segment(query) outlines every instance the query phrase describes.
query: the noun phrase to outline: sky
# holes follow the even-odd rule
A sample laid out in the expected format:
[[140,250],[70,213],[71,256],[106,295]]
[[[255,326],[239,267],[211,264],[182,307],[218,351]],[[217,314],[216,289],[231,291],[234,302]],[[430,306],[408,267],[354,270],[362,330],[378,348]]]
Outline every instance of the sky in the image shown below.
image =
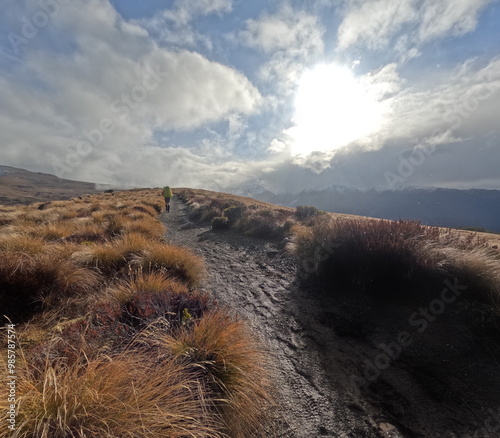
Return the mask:
[[267,190],[278,193],[340,186],[361,189],[396,189],[404,187],[432,187],[500,189],[500,0],[278,0],[274,1],[212,0],[0,0],[0,164],[56,175],[63,178],[126,186],[153,187],[167,185],[251,193]]

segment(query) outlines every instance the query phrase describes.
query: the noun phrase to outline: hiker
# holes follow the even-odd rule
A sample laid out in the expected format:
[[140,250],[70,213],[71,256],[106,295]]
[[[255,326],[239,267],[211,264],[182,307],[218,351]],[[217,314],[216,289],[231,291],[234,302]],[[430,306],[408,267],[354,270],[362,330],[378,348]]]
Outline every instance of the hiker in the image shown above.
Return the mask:
[[163,188],[162,195],[165,199],[166,208],[166,212],[169,212],[170,210],[170,200],[173,195],[173,193],[170,187],[168,186],[166,186]]

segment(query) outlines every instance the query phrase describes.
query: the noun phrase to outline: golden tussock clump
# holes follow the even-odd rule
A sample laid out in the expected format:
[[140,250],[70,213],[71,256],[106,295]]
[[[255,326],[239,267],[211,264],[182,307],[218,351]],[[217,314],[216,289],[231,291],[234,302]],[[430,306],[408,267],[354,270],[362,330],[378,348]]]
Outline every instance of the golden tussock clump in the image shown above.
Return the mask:
[[[121,436],[179,438],[189,436],[194,438],[221,437],[216,428],[215,418],[207,414],[203,392],[197,381],[192,379],[185,366],[165,359],[160,363],[137,352],[128,352],[113,358],[103,358],[79,361],[68,366],[62,362],[53,364],[47,362],[42,369],[20,368],[17,384],[20,410],[17,418],[16,437],[60,438],[73,437],[82,438],[92,436],[106,438]],[[12,436],[11,431],[5,427],[0,432],[0,437]],[[2,394],[1,409],[6,413],[6,394]]]
[[[158,189],[86,196],[68,201],[52,201],[19,208],[0,208],[0,305],[4,314],[17,324],[18,342],[17,382],[18,408],[16,437],[169,437],[220,438],[231,436],[241,438],[261,435],[264,405],[270,401],[264,355],[246,327],[223,310],[205,293],[197,289],[207,272],[203,260],[185,248],[166,244],[163,239],[166,229],[157,217],[164,205]],[[7,411],[7,386],[0,387],[0,410]],[[11,430],[2,428],[0,438],[11,436]],[[5,368],[6,357],[1,356],[0,365]],[[156,330],[156,340],[149,334]]]

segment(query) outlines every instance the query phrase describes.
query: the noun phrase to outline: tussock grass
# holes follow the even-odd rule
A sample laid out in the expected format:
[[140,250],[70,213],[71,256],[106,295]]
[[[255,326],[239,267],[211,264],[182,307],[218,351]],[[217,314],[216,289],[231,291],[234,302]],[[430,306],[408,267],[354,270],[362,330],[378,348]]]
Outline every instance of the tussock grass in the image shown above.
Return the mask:
[[434,269],[435,262],[430,255],[429,240],[435,240],[438,230],[421,226],[415,222],[372,220],[324,220],[311,227],[295,227],[292,251],[297,260],[306,260],[311,263],[314,274],[322,278],[356,286],[362,289],[369,288],[376,290],[399,289],[409,285],[413,281],[419,279],[423,272]]
[[294,222],[292,218],[293,216],[292,212],[284,209],[276,209],[258,208],[256,209],[247,209],[246,212],[238,222],[236,223],[235,228],[247,235],[269,239],[280,239],[284,238],[290,229]]
[[15,252],[28,254],[30,255],[39,254],[43,252],[45,247],[45,243],[41,239],[33,238],[27,235],[23,234],[0,234],[0,250],[7,252]]
[[4,208],[0,210],[0,227],[4,227],[4,226],[12,224],[19,214],[19,212],[15,210],[11,210]]
[[206,273],[206,271],[203,260],[198,256],[186,249],[178,246],[156,243],[151,245],[143,252],[142,256],[137,258],[136,262],[146,270],[160,270],[185,282],[190,287],[198,286]]
[[120,305],[125,305],[131,302],[134,296],[138,292],[145,292],[155,294],[160,294],[168,291],[175,295],[188,294],[189,292],[187,286],[177,281],[170,277],[166,277],[163,273],[156,271],[148,273],[144,273],[140,271],[131,275],[131,278],[125,280],[109,289],[108,292]]
[[97,287],[99,278],[97,274],[87,269],[78,266],[68,260],[61,259],[58,254],[48,253],[31,255],[23,253],[2,251],[0,255],[0,304],[4,313],[13,317],[24,318],[31,316],[34,311],[40,310],[42,306],[51,307],[56,305],[64,299],[70,296],[76,296],[88,293]]
[[105,274],[110,274],[115,271],[117,271],[127,265],[127,256],[129,255],[123,246],[118,246],[111,243],[104,243],[106,244],[86,246],[81,250],[76,252],[72,255],[72,260],[77,264],[96,268],[100,270]]
[[207,314],[202,318],[193,322],[185,321],[180,331],[173,335],[156,331],[145,332],[146,343],[156,346],[161,351],[166,350],[181,363],[186,365],[191,372],[203,379],[216,401],[211,404],[224,423],[224,431],[231,437],[262,436],[263,415],[262,407],[270,405],[270,386],[264,354],[241,320],[235,319],[225,311],[217,310]]
[[151,205],[144,204],[140,205],[134,206],[132,208],[133,211],[143,213],[148,215],[152,217],[156,217],[159,212]]
[[18,221],[22,223],[24,223],[41,224],[47,220],[47,216],[48,216],[46,212],[44,213],[37,211],[30,211],[32,212],[27,212],[18,216]]
[[160,271],[145,273],[138,271],[131,274],[130,278],[108,288],[105,297],[106,305],[99,304],[94,307],[96,314],[100,312],[99,307],[116,309],[110,313],[125,323],[135,327],[144,325],[159,318],[166,320],[172,327],[181,325],[186,311],[193,318],[201,318],[211,305],[207,295],[198,291],[189,289],[186,284],[179,282],[177,278],[169,277]]
[[466,293],[468,300],[477,302],[488,305],[493,313],[500,314],[500,262],[498,251],[493,251],[489,248],[482,246],[458,248],[446,248],[440,249],[438,254],[441,259],[442,270],[447,273],[450,277],[458,278],[462,284],[467,285],[468,288]]
[[70,235],[66,236],[64,240],[68,242],[80,243],[84,243],[92,242],[96,243],[98,242],[102,243],[106,241],[106,237],[99,226],[95,224],[87,222],[85,218],[80,218],[84,220],[75,221],[71,222],[74,227]]
[[245,235],[267,239],[282,239],[288,234],[291,227],[297,220],[294,215],[295,210],[262,202],[249,198],[240,197],[228,194],[196,189],[177,189],[176,194],[190,207],[190,217],[195,220],[211,222],[214,229],[224,229],[231,228]]
[[[21,368],[17,385],[20,409],[17,421],[16,437],[59,438],[76,437],[163,437],[167,438],[204,437],[220,437],[213,419],[206,412],[202,391],[197,381],[193,380],[183,365],[165,359],[160,363],[136,353],[79,362],[66,366],[62,363],[53,364],[47,363],[43,369]],[[0,432],[0,437],[13,436],[5,426]],[[2,394],[2,411],[6,411],[7,394]]]
[[152,239],[160,239],[164,235],[166,230],[163,224],[157,220],[144,217],[140,217],[138,221],[134,215],[128,223],[124,226],[126,233],[139,233]]
[[81,265],[97,268],[107,275],[111,274],[128,266],[139,267],[150,272],[158,270],[183,281],[191,287],[195,286],[200,283],[206,272],[202,259],[185,248],[166,244],[153,240],[138,232],[132,232],[116,240],[100,244],[86,246],[72,255],[72,260]]
[[[17,324],[18,342],[18,373],[17,394],[19,398],[16,437],[218,437],[251,437],[260,435],[263,406],[269,399],[264,356],[243,324],[233,319],[205,294],[196,289],[205,275],[204,260],[184,248],[165,244],[162,240],[166,228],[155,218],[164,205],[158,189],[87,196],[69,201],[55,201],[18,208],[0,208],[0,305],[4,314]],[[190,358],[147,336],[154,329],[158,337],[189,344],[199,352]],[[0,409],[7,411],[6,385],[0,387]],[[11,430],[2,428],[0,437],[11,436]],[[1,356],[0,365],[5,366],[6,356]]]
[[85,245],[81,250],[73,254],[72,259],[76,262],[82,265],[95,267],[108,274],[119,270],[128,265],[134,255],[139,255],[149,247],[153,242],[143,235],[138,233],[131,233],[123,236],[118,239],[106,241],[102,244]]
[[467,286],[466,299],[488,303],[498,310],[500,273],[498,258],[498,252],[472,234],[466,236],[450,230],[446,231],[435,227],[423,226],[417,221],[358,220],[345,220],[325,219],[321,217],[311,227],[297,226],[292,229],[293,241],[288,250],[307,271],[310,276],[321,279],[333,289],[337,287],[373,293],[393,299],[414,299],[432,295],[441,290],[445,279],[456,279]]
[[30,232],[30,235],[36,238],[41,238],[47,241],[57,241],[66,238],[72,234],[75,230],[75,226],[68,221],[60,221],[41,225],[37,227]]

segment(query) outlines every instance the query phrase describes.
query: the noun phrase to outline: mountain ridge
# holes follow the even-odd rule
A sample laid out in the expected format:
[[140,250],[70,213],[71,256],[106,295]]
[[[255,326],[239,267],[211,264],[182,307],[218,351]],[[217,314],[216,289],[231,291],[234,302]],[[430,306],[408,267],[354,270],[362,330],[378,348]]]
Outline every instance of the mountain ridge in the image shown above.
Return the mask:
[[33,172],[23,169],[4,165],[0,165],[0,204],[8,205],[25,204],[55,200],[63,200],[68,199],[86,194],[96,194],[108,189],[114,188],[110,185],[103,185],[94,183],[63,179],[53,175],[39,172]]
[[500,190],[474,189],[416,188],[411,187],[395,191],[381,191],[374,189],[365,190],[347,189],[340,191],[335,188],[330,188],[322,190],[305,190],[299,193],[287,193],[275,194],[269,191],[254,194],[253,197],[259,200],[285,206],[311,205],[324,211],[395,220],[401,219],[418,220],[425,224],[451,228],[478,227],[493,231],[500,232]]

